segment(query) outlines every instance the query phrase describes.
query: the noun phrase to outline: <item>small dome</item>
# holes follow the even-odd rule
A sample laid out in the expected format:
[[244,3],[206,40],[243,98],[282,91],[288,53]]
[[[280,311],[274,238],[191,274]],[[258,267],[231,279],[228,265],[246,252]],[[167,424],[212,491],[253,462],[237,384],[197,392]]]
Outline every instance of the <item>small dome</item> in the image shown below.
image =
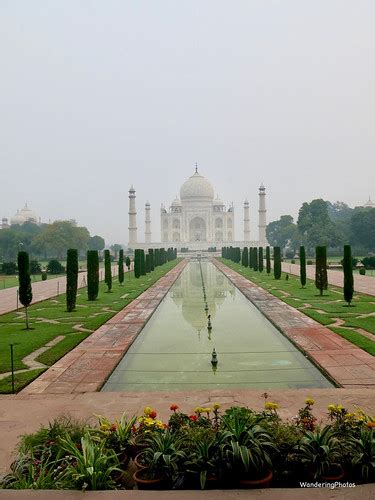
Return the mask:
[[373,202],[372,201],[370,197],[369,197],[368,201],[362,206],[365,208],[375,208],[375,203]]
[[35,212],[28,208],[27,203],[26,203],[24,207],[19,213],[23,219],[23,222],[34,222],[36,223],[38,219],[37,215]]
[[210,182],[197,172],[197,171],[181,186],[180,193],[180,197],[182,201],[186,201],[200,199],[212,201],[214,197],[214,190]]
[[181,201],[177,196],[172,202],[171,206],[174,207],[181,206]]
[[217,196],[213,203],[214,206],[224,206],[224,204],[222,200]]
[[12,225],[19,224],[19,225],[24,223],[25,221],[22,215],[21,215],[19,210],[17,210],[17,212],[12,218],[11,216],[10,222]]

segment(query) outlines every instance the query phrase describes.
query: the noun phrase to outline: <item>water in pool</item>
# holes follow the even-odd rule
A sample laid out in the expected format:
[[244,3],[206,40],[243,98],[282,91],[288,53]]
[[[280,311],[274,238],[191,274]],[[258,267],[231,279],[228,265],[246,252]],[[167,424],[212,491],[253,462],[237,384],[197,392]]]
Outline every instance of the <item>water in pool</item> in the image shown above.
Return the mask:
[[[218,388],[285,388],[332,387],[332,385],[313,364],[276,329],[211,262],[190,261],[160,305],[103,387],[102,391],[164,391]],[[212,323],[212,331],[207,329],[204,292]],[[218,364],[215,371],[212,366],[211,357],[214,347],[218,356]]]

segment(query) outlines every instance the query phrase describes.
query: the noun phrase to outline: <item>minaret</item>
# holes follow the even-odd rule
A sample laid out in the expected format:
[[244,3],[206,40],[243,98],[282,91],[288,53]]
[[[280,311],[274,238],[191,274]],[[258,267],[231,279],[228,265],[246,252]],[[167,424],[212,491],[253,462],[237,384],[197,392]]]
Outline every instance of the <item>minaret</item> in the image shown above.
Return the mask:
[[245,199],[244,206],[244,242],[249,242],[250,240],[250,223],[249,206],[249,202],[246,200]]
[[132,184],[129,193],[129,229],[129,236],[128,243],[129,247],[133,248],[137,243],[137,228],[136,217],[137,215],[135,201],[136,196],[135,195],[135,190]]
[[151,243],[151,227],[150,208],[150,203],[147,201],[145,205],[145,243]]
[[259,188],[259,226],[258,224],[259,230],[259,243],[263,245],[267,245],[266,232],[266,205],[265,196],[266,196],[264,184],[263,186],[263,182]]

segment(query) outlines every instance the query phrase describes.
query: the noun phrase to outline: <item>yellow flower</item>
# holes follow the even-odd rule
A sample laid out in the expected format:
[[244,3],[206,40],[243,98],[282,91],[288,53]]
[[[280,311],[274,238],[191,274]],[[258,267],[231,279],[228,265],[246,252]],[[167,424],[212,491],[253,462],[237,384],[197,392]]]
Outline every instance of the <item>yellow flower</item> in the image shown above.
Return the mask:
[[211,412],[211,408],[205,407],[207,408],[203,408],[202,410],[207,413],[210,413]]
[[310,406],[314,405],[315,402],[314,399],[310,398],[308,398],[305,400],[305,404],[307,405],[311,405]]
[[147,417],[152,411],[152,408],[147,406],[144,408],[144,413]]
[[199,414],[204,412],[204,408],[200,407],[196,407],[194,411],[194,412]]
[[217,410],[222,406],[218,403],[214,403],[213,405],[213,409],[216,410]]
[[270,410],[277,410],[279,407],[280,406],[276,403],[270,402],[266,402],[265,405],[265,409]]
[[110,425],[106,423],[103,423],[100,427],[100,428],[102,431],[106,431],[110,429]]
[[334,404],[330,404],[329,406],[328,404],[328,410],[331,412],[336,410],[336,406]]

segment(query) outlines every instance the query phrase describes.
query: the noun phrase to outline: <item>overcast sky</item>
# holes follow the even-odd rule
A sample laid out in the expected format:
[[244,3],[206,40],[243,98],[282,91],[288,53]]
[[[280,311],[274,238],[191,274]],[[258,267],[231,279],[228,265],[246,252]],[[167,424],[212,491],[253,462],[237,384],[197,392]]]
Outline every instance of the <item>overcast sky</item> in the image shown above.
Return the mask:
[[364,204],[370,194],[375,199],[375,2],[371,0],[170,0],[80,0],[0,0],[0,189],[0,216],[10,216],[26,202],[44,219],[74,219],[111,243],[128,241],[128,188],[133,183],[137,192],[139,239],[143,238],[144,203],[151,201],[153,239],[160,240],[160,203],[170,204],[186,178],[193,174],[195,161],[223,200],[236,204],[236,239],[243,239],[243,201],[246,196],[250,202],[253,237],[257,236],[257,188],[262,181],[267,189],[268,222],[290,212],[295,217],[302,202],[318,198],[346,201],[351,206]]

